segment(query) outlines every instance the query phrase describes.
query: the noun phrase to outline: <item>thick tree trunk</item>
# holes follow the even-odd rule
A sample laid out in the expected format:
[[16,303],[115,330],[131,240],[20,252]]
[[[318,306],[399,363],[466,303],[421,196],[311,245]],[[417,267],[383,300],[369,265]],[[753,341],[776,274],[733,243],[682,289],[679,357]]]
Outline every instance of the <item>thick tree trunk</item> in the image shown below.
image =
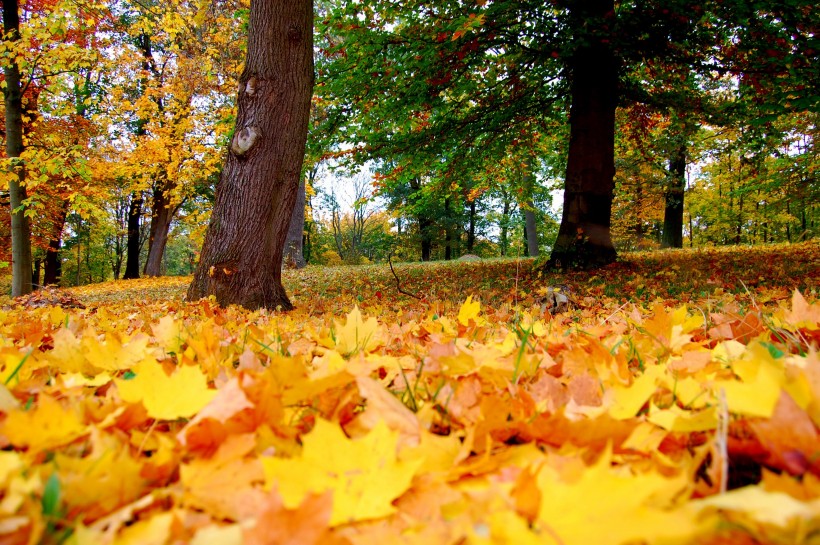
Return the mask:
[[204,243],[200,262],[188,291],[189,301],[213,295],[221,305],[238,304],[250,309],[264,308],[289,310],[293,307],[281,282],[281,265],[284,247],[300,180],[304,157],[313,84],[313,9],[311,0],[252,0],[249,17],[248,56],[239,84],[237,128],[217,189],[215,205]]
[[149,241],[148,254],[143,272],[145,276],[154,277],[163,275],[162,262],[172,221],[178,207],[171,204],[169,187],[164,183],[158,183],[153,191],[152,204],[152,214],[149,235]]
[[594,268],[614,261],[617,257],[610,233],[615,168],[614,163],[614,140],[618,79],[617,61],[611,49],[608,31],[601,27],[603,21],[613,14],[614,0],[578,1],[571,3],[574,24],[579,34],[575,51],[570,59],[571,85],[570,135],[562,220],[556,242],[550,258],[550,265],[559,268]]
[[[25,178],[25,167],[20,163],[13,168],[17,179],[9,182],[9,189],[11,216],[12,258],[12,297],[26,294],[32,292],[32,264],[30,223],[21,207],[27,196],[24,184]],[[6,139],[6,152],[8,159],[20,158],[24,148],[23,133],[23,112],[21,78],[19,68],[15,61],[4,65],[5,84],[4,88]],[[3,0],[3,17],[5,40],[14,41],[19,40],[19,25],[18,2],[14,0]]]
[[665,193],[665,210],[661,244],[663,248],[683,248],[683,227],[684,195],[686,178],[686,146],[683,142],[673,153],[669,161],[669,176]]
[[53,224],[49,240],[49,244],[44,261],[44,269],[43,286],[56,285],[60,284],[62,272],[62,261],[60,253],[62,244],[62,234],[65,224],[68,208],[68,201],[63,201],[61,208]]
[[140,224],[142,212],[143,199],[141,193],[132,193],[129,205],[127,223],[126,264],[123,279],[135,279],[140,277],[140,270],[139,266],[141,245],[140,236]]
[[283,264],[289,266],[296,268],[302,268],[307,264],[303,255],[303,240],[305,229],[304,225],[306,194],[305,180],[303,178],[300,182],[296,200],[290,220],[285,247]]

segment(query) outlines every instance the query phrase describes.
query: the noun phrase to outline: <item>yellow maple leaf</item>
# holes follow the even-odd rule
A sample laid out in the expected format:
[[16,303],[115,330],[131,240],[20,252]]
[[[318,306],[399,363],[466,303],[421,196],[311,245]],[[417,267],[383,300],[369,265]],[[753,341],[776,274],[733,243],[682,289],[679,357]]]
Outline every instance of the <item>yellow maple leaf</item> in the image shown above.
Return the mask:
[[675,539],[684,542],[700,530],[692,515],[674,506],[674,499],[687,487],[687,478],[684,471],[677,477],[669,478],[655,472],[632,474],[628,468],[612,467],[611,451],[607,449],[593,466],[587,468],[574,478],[566,478],[552,467],[544,466],[536,477],[542,499],[537,518],[541,528],[549,528],[551,537],[556,537],[565,545],[619,545],[630,542],[654,543],[666,539]]
[[137,376],[131,380],[115,379],[122,400],[132,403],[142,403],[151,418],[169,420],[191,417],[211,401],[216,394],[216,390],[208,388],[206,376],[197,367],[185,365],[181,366],[169,377],[158,362],[149,359],[143,361],[133,369]]
[[618,385],[612,387],[613,403],[608,412],[613,418],[621,420],[635,417],[637,413],[656,391],[658,379],[664,375],[665,371],[665,367],[660,365],[652,365],[647,367],[644,373],[633,382],[630,386],[626,387]]
[[88,363],[98,370],[115,371],[129,369],[150,355],[152,349],[148,348],[149,337],[141,332],[136,333],[131,337],[114,332],[109,332],[103,341],[98,340],[97,336],[92,334],[84,334],[82,340],[82,348]]
[[130,455],[129,445],[120,443],[115,436],[105,435],[95,429],[92,433],[92,453],[80,458],[58,453],[54,458],[61,487],[61,496],[67,507],[74,512],[81,512],[89,519],[96,519],[136,499],[143,494],[148,483],[140,474],[144,464]]
[[7,437],[11,444],[17,447],[29,447],[29,451],[41,451],[67,444],[84,435],[88,432],[88,428],[83,423],[76,410],[72,407],[63,408],[61,404],[50,396],[44,394],[39,397],[36,408],[30,410],[18,409],[10,412],[2,426],[2,431]]
[[725,391],[728,408],[731,413],[769,418],[773,413],[785,379],[783,366],[773,358],[764,345],[758,342],[754,342],[747,347],[742,358],[731,362],[731,367],[740,380],[727,380],[715,381],[713,385],[715,392]]
[[475,321],[478,325],[479,322],[480,302],[472,300],[472,296],[470,294],[460,308],[457,318],[460,324],[467,326],[471,320]]
[[733,522],[754,527],[762,524],[775,526],[785,529],[790,529],[795,533],[794,542],[803,541],[795,537],[809,524],[817,519],[817,502],[803,502],[783,492],[777,491],[767,491],[759,486],[748,486],[704,499],[691,502],[690,506],[695,509],[704,510],[711,508],[729,511],[741,516],[733,518]]
[[406,491],[421,460],[403,462],[397,461],[396,450],[398,434],[389,430],[383,422],[374,427],[369,434],[355,440],[348,439],[338,425],[319,418],[313,430],[303,437],[303,452],[301,457],[291,459],[263,458],[266,486],[268,490],[275,487],[279,492],[287,509],[295,509],[309,492],[318,493],[333,490],[333,511],[330,524],[335,525],[387,516],[395,511],[392,501]]
[[152,324],[151,328],[158,343],[168,354],[177,354],[181,352],[181,347],[183,343],[182,330],[180,323],[175,320],[172,315],[165,315],[156,324]]
[[162,545],[168,542],[172,529],[175,517],[174,513],[168,512],[157,514],[146,520],[141,520],[123,529],[114,541],[114,545]]
[[354,306],[354,308],[347,316],[346,324],[342,325],[336,321],[335,339],[336,343],[336,349],[343,355],[349,355],[360,352],[366,353],[375,349],[381,344],[378,321],[372,317],[364,320],[358,306]]

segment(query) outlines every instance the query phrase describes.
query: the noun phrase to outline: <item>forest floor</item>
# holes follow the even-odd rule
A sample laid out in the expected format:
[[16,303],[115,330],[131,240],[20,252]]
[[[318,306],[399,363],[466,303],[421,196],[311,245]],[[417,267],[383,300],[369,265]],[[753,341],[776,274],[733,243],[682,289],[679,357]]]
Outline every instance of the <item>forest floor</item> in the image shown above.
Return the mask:
[[287,313],[220,308],[206,300],[187,304],[183,299],[190,278],[158,278],[104,283],[0,301],[0,525],[1,543],[417,543],[432,544],[819,543],[820,527],[820,242],[802,244],[625,254],[619,262],[597,272],[564,274],[539,271],[531,258],[404,264],[323,268],[285,271],[285,285],[297,310]]

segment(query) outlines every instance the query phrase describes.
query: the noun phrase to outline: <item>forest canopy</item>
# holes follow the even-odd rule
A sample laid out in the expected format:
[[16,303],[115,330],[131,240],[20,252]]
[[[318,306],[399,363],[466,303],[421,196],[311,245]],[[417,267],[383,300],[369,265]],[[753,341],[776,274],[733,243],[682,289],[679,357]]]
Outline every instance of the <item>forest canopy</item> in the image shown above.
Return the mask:
[[[305,183],[301,257],[310,264],[368,263],[376,261],[454,259],[466,254],[490,257],[539,255],[558,267],[603,265],[622,250],[798,241],[817,237],[820,191],[815,141],[820,100],[819,16],[812,2],[568,1],[315,1],[314,6],[315,80],[307,152],[302,170]],[[0,123],[7,148],[4,156],[0,261],[12,263],[12,215],[28,220],[33,285],[74,285],[126,277],[190,274],[196,265],[236,120],[237,83],[245,63],[249,7],[248,1],[88,2],[47,0],[20,2],[18,28],[2,42],[4,66],[19,68],[21,149],[8,153],[7,114]]]

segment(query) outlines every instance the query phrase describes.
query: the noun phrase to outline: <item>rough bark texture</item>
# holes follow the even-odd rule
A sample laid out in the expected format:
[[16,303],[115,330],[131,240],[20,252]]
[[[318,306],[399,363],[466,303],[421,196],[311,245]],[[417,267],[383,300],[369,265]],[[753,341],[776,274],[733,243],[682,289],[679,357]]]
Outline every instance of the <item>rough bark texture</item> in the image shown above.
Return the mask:
[[676,149],[669,161],[669,175],[668,184],[665,194],[665,206],[664,221],[662,233],[662,248],[683,248],[683,233],[684,196],[686,177],[686,148],[685,144]]
[[[26,198],[25,182],[25,167],[21,164],[14,169],[18,180],[9,182],[9,189],[11,216],[12,259],[12,296],[15,297],[32,292],[32,259],[30,238],[30,224],[21,207]],[[8,158],[19,158],[24,150],[23,131],[23,111],[21,78],[19,68],[15,61],[4,66],[5,85],[4,90],[6,134],[6,153]],[[3,0],[3,21],[6,40],[19,40],[19,25],[18,4],[17,0]]]
[[140,277],[140,270],[139,266],[141,245],[140,236],[140,221],[142,213],[143,197],[138,193],[132,193],[129,205],[127,224],[126,263],[123,279],[135,279]]
[[238,304],[250,309],[267,308],[291,309],[292,305],[281,282],[281,266],[284,247],[300,180],[305,148],[313,83],[313,10],[311,0],[253,0],[249,15],[248,58],[239,82],[238,113],[235,135],[217,189],[215,204],[198,267],[188,291],[189,301],[212,295],[221,305]]
[[305,180],[303,178],[300,182],[296,200],[291,217],[285,246],[284,265],[295,268],[302,268],[307,265],[303,253],[303,239],[305,230],[304,226],[306,194]]
[[150,228],[148,254],[144,270],[145,276],[154,277],[163,275],[162,261],[172,220],[179,206],[173,206],[170,200],[170,188],[164,183],[159,183],[153,190],[151,223]]
[[559,268],[594,268],[614,261],[617,257],[610,233],[614,181],[614,139],[618,81],[617,62],[603,27],[604,21],[613,15],[614,0],[577,0],[571,7],[575,27],[580,33],[577,48],[570,60],[571,83],[570,138],[564,196],[563,215],[557,239],[550,258],[550,265]]

